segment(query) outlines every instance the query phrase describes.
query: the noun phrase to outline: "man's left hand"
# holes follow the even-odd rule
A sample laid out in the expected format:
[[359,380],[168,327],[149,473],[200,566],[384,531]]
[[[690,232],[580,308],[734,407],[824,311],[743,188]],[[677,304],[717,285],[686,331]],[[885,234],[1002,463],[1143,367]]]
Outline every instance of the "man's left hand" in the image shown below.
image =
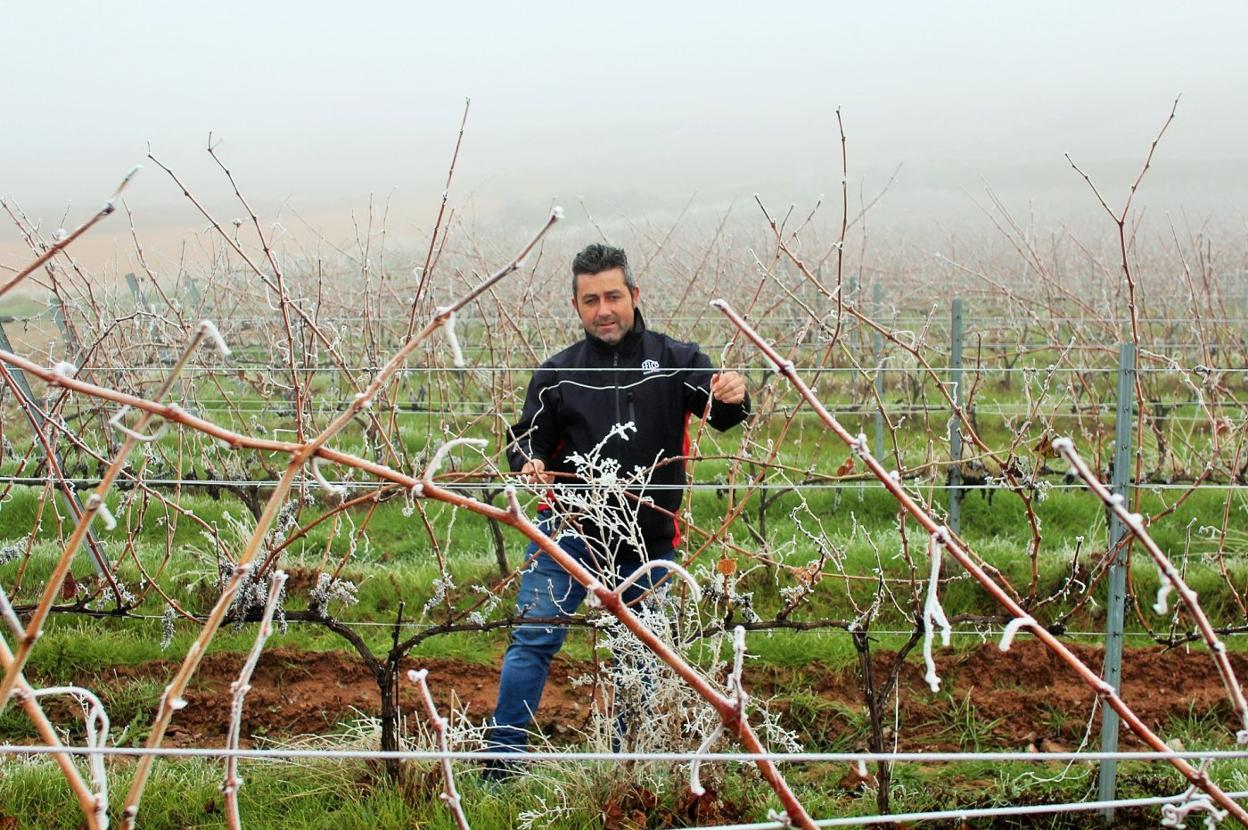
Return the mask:
[[744,378],[738,373],[734,371],[713,374],[710,383],[710,390],[714,400],[727,404],[739,404],[744,401],[746,394],[746,384]]

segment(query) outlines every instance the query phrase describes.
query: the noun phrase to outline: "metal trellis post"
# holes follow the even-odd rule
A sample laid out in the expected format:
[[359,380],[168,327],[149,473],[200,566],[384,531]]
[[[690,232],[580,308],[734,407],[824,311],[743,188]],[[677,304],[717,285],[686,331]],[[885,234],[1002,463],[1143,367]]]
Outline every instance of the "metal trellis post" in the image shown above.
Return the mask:
[[[961,504],[963,495],[961,466],[962,450],[962,439],[959,420],[956,411],[951,416],[949,424],[949,441],[951,464],[948,479],[949,487],[948,526],[956,533],[960,533]],[[963,304],[961,299],[953,299],[951,306],[950,365],[949,379],[955,408],[960,408],[962,403]]]
[[201,306],[201,294],[193,278],[188,277],[185,284],[186,288],[187,296],[190,301],[192,308],[197,309]]
[[142,293],[134,272],[125,273],[125,280],[135,300],[137,307],[141,310],[147,312],[151,310],[148,305],[146,300]]
[[76,364],[80,351],[77,341],[69,327],[65,314],[63,302],[58,294],[53,293],[50,298],[49,304],[55,324],[60,332],[66,346],[65,359]]
[[[1128,530],[1111,511],[1109,525],[1111,551],[1116,551],[1109,575],[1107,606],[1107,630],[1103,679],[1116,690],[1120,688],[1126,589],[1127,546],[1124,542]],[[1111,492],[1129,502],[1131,485],[1132,437],[1132,417],[1135,393],[1136,351],[1134,344],[1120,345],[1119,359],[1115,442]],[[1102,752],[1118,752],[1119,720],[1117,712],[1105,705],[1102,709]],[[1100,800],[1115,799],[1117,760],[1101,761],[1098,782]],[[1106,809],[1101,813],[1108,821],[1113,819],[1113,809]]]

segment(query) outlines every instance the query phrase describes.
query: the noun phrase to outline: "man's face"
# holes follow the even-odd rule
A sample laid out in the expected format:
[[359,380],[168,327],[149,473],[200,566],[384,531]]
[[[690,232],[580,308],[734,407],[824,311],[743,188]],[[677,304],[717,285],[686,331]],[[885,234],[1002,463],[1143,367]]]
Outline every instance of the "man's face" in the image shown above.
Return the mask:
[[638,288],[628,289],[622,268],[613,268],[594,274],[580,274],[577,278],[577,290],[572,302],[580,317],[586,333],[610,345],[616,345],[634,325],[636,304],[639,296]]

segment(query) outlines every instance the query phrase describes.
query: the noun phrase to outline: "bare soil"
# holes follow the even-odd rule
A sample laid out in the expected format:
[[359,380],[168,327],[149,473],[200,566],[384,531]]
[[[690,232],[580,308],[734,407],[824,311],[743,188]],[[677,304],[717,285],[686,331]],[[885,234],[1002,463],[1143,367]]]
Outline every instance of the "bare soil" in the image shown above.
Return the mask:
[[[991,642],[971,652],[939,654],[936,659],[943,689],[934,695],[923,679],[924,667],[916,652],[901,668],[900,750],[966,749],[971,736],[985,749],[1074,748],[1086,731],[1095,695],[1079,677],[1036,641],[1020,641],[1004,654]],[[376,679],[352,653],[271,650],[261,656],[246,703],[243,730],[245,742],[259,736],[273,737],[326,732],[340,722],[380,711]],[[1156,648],[1128,648],[1124,657],[1123,697],[1145,724],[1166,737],[1177,721],[1196,716],[1234,733],[1236,725],[1219,676],[1208,654]],[[746,686],[756,698],[774,698],[770,705],[816,744],[866,747],[861,718],[847,719],[835,711],[864,712],[857,668],[828,668],[813,659],[799,669],[761,665],[747,667]],[[228,727],[230,687],[243,661],[240,654],[214,654],[206,657],[169,732],[170,745],[221,745]],[[497,690],[498,666],[424,657],[403,668],[428,668],[430,685],[444,714],[452,705],[476,720],[490,714]],[[590,663],[556,659],[538,716],[538,725],[555,740],[570,739],[589,717],[589,690],[572,687],[570,679],[593,670]],[[140,678],[166,682],[177,666],[172,662],[160,661],[134,666],[116,667],[77,679],[108,696]],[[399,697],[403,711],[420,717],[415,689],[403,680]],[[1072,644],[1071,650],[1097,671],[1103,657],[1098,649]],[[894,655],[884,651],[873,656],[877,677],[887,676]],[[797,693],[839,706],[794,706],[788,699]],[[1248,677],[1248,657],[1231,654],[1239,676]],[[1121,739],[1124,748],[1145,748],[1126,728]],[[811,716],[810,711],[826,711],[827,716]]]

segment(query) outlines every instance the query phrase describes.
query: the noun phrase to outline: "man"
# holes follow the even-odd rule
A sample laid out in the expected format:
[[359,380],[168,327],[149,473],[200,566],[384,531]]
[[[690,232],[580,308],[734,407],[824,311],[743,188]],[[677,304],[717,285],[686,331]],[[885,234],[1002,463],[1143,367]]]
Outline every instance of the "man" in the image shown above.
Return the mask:
[[[735,372],[716,373],[696,344],[681,342],[647,329],[637,304],[640,295],[623,250],[593,243],[573,258],[572,304],[584,328],[585,338],[546,361],[531,378],[520,421],[511,428],[508,456],[511,467],[533,482],[564,485],[539,507],[540,525],[562,548],[613,585],[650,559],[671,559],[681,538],[673,516],[679,510],[685,478],[689,419],[707,416],[709,424],[722,431],[739,424],[750,412],[744,379]],[[491,748],[522,751],[526,743],[525,730],[539,704],[551,661],[566,638],[566,627],[535,624],[515,627],[503,664],[490,738]],[[534,559],[522,574],[516,613],[538,619],[574,614],[586,593],[551,557],[530,545],[527,554]],[[641,578],[623,596],[632,601],[651,587],[650,578]],[[624,484],[604,489],[613,477]]]

